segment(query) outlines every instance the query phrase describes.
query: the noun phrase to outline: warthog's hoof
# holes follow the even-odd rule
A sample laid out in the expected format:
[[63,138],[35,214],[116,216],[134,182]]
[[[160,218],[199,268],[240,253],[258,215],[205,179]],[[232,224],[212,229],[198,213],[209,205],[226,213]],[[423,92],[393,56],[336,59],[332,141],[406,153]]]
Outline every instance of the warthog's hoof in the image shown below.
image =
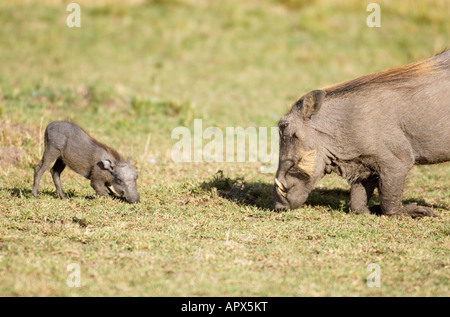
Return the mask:
[[402,213],[410,216],[414,218],[429,216],[430,217],[437,217],[437,216],[431,208],[417,205],[417,203],[410,203],[402,208]]

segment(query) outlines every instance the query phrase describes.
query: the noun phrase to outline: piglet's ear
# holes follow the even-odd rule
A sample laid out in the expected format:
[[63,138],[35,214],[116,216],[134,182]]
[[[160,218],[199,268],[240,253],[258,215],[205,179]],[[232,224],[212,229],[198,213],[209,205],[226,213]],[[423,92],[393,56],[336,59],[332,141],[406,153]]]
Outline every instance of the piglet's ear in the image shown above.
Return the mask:
[[103,160],[98,163],[98,164],[102,169],[107,170],[111,172],[113,172],[114,171],[115,163],[109,160]]

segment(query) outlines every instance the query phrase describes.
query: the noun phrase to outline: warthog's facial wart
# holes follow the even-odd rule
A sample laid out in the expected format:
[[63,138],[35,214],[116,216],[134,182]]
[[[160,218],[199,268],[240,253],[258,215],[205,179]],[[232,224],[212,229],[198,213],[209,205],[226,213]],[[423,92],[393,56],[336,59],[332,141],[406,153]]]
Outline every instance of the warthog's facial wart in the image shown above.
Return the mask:
[[297,165],[298,168],[306,174],[311,177],[314,173],[315,169],[316,154],[316,150],[312,150],[307,152],[302,151],[299,147],[299,151],[301,158],[300,162]]

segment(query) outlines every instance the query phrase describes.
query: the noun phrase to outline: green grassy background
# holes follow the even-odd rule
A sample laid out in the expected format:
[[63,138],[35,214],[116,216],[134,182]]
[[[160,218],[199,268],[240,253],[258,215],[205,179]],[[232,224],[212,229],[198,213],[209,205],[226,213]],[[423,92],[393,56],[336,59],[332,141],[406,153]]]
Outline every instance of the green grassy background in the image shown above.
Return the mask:
[[[361,75],[425,58],[443,50],[449,44],[449,1],[378,1],[381,7],[381,28],[369,28],[366,24],[368,1],[229,0],[225,1],[152,0],[125,4],[119,1],[81,2],[81,28],[66,27],[66,3],[57,1],[0,3],[0,295],[11,296],[449,296],[450,240],[450,165],[417,166],[410,172],[403,202],[415,201],[433,207],[439,217],[416,220],[407,217],[391,218],[369,215],[359,216],[346,213],[343,207],[348,198],[348,184],[337,176],[326,176],[301,209],[277,214],[270,210],[273,175],[259,173],[260,163],[174,163],[169,154],[175,141],[169,137],[176,126],[192,127],[194,118],[203,118],[203,127],[273,127],[296,98],[311,90]],[[67,202],[57,199],[49,172],[43,175],[39,200],[31,196],[33,169],[43,152],[42,135],[47,123],[63,119],[74,120],[101,141],[109,144],[130,157],[139,173],[140,204],[132,205],[108,198],[94,198],[88,181],[66,169],[62,177],[63,186],[70,198]],[[75,262],[81,267],[81,288],[71,288],[66,285],[67,266]],[[381,271],[381,288],[369,288],[366,284],[369,263],[379,263]]]

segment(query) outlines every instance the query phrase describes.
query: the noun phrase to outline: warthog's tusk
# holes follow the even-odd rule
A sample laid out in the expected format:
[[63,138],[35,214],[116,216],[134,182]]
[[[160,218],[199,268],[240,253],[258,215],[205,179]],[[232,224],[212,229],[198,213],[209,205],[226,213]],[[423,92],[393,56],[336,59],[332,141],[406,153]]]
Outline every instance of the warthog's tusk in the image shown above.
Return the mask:
[[277,192],[282,196],[286,198],[287,198],[287,196],[286,192],[283,192],[278,186],[277,188]]
[[282,183],[276,178],[275,177],[275,182],[278,188],[279,188],[284,192],[286,192],[286,189]]
[[107,187],[116,197],[120,197],[120,195],[114,190],[113,186],[107,186]]
[[279,194],[286,198],[286,189],[282,183],[276,178],[275,177],[275,181],[277,188],[277,190]]

